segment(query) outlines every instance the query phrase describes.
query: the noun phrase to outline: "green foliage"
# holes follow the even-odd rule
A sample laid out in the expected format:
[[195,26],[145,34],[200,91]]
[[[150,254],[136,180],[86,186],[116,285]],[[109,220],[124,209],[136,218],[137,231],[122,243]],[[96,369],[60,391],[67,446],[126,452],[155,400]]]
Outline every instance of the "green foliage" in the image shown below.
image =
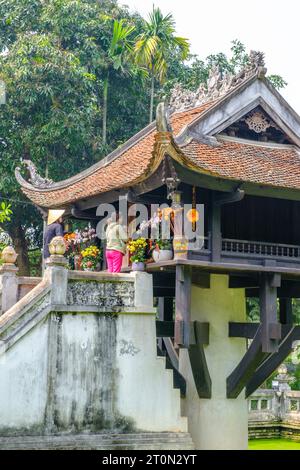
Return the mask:
[[10,221],[11,219],[10,217],[12,213],[11,206],[12,205],[5,203],[3,200],[0,204],[0,223],[3,223],[7,221]]
[[166,76],[170,54],[175,50],[179,55],[182,60],[187,58],[189,51],[189,44],[187,39],[175,35],[175,21],[171,14],[164,16],[159,8],[153,7],[153,11],[149,15],[149,21],[143,21],[143,30],[138,37],[135,45],[136,59],[137,62],[148,69],[149,73],[154,75],[160,82],[163,82]]
[[149,16],[149,21],[144,21],[142,31],[137,38],[135,45],[135,58],[137,63],[146,69],[149,74],[151,80],[150,105],[150,122],[152,122],[153,116],[154,86],[156,78],[161,84],[165,81],[171,54],[175,53],[178,59],[182,61],[187,58],[189,51],[189,44],[187,39],[175,35],[175,22],[173,17],[170,13],[164,17],[160,9],[153,6],[153,10]]
[[287,82],[279,75],[269,75],[268,78],[269,80],[276,89],[280,89],[284,88],[287,84]]
[[30,270],[30,276],[33,277],[40,277],[42,274],[42,254],[41,249],[37,248],[36,249],[30,250],[28,251]]
[[172,242],[169,240],[163,239],[159,239],[155,241],[155,243],[161,251],[162,250],[172,250]]

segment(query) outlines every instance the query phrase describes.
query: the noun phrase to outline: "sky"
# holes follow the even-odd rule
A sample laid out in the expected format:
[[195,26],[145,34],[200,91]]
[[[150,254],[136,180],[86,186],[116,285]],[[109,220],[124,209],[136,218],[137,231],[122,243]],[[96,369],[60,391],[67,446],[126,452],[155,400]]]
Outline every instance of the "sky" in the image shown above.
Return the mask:
[[232,39],[238,39],[247,46],[247,51],[253,49],[264,51],[268,74],[280,74],[288,84],[281,92],[284,97],[300,116],[300,37],[299,32],[300,0],[252,0],[248,1],[238,0],[212,0],[208,1],[194,0],[119,0],[119,3],[127,4],[131,11],[138,11],[145,19],[152,9],[152,5],[159,6],[164,14],[172,13],[176,23],[176,28],[178,35],[189,38],[192,52],[203,58],[212,53],[223,52],[229,54]]

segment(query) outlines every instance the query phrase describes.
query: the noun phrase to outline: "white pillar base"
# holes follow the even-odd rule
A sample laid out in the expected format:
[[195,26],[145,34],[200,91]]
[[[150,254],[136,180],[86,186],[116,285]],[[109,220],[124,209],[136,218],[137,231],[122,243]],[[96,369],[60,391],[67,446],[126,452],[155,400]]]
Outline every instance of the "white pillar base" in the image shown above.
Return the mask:
[[233,338],[228,338],[228,321],[242,322],[246,321],[245,300],[245,294],[243,289],[228,289],[228,275],[211,275],[211,288],[206,290],[192,285],[191,319],[210,323],[210,332],[209,345],[205,346],[205,354],[212,382],[212,399],[199,399],[194,382],[187,350],[180,350],[180,371],[187,381],[187,396],[182,401],[182,414],[188,417],[188,428],[197,449],[203,450],[234,449],[248,449],[248,410],[247,403],[243,391],[237,399],[226,399],[226,379],[244,355],[246,346],[245,339]]

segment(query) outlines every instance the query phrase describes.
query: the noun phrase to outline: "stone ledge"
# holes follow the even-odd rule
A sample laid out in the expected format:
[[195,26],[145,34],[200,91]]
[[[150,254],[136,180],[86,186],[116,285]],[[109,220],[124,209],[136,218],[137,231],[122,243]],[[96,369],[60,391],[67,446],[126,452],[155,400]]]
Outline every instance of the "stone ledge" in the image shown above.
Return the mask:
[[108,281],[111,282],[119,282],[121,281],[134,282],[135,278],[132,273],[111,273],[104,271],[95,272],[91,271],[68,271],[68,280],[84,280],[88,281],[91,280],[102,282]]
[[280,422],[254,422],[250,423],[248,428],[249,432],[249,439],[263,439],[282,438],[287,437],[292,440],[300,441],[300,422],[297,426],[295,423],[285,422]]

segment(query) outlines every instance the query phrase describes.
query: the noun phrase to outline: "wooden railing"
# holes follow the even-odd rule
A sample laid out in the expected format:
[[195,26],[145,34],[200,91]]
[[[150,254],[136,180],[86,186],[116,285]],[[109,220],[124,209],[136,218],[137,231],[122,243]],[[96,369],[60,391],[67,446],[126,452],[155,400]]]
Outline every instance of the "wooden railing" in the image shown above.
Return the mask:
[[296,245],[292,245],[282,244],[263,242],[242,240],[232,239],[222,239],[222,252],[230,255],[239,257],[243,256],[256,258],[258,257],[269,258],[267,257],[282,259],[282,258],[289,259],[300,259],[300,246]]

